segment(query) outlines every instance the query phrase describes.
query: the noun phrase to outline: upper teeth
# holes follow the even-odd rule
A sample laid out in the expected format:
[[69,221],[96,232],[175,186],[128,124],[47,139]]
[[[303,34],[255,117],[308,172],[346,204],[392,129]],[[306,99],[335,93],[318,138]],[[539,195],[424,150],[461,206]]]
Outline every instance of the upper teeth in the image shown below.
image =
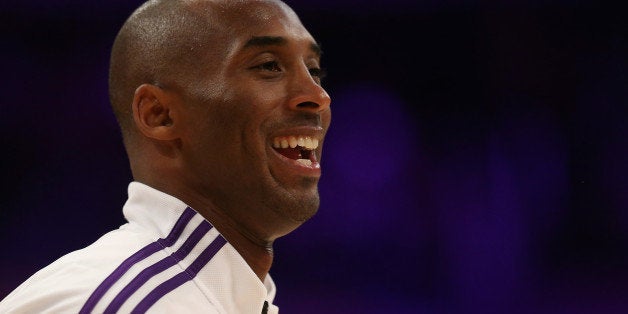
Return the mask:
[[298,146],[302,147],[308,150],[312,150],[317,148],[319,143],[319,139],[306,136],[289,136],[285,137],[278,137],[274,138],[273,143],[273,148],[294,148]]

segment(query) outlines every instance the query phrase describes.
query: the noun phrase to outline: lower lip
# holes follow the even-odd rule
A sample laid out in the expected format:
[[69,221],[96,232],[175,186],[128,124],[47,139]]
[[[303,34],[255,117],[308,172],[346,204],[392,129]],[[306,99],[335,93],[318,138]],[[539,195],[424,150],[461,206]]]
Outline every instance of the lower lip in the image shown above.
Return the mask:
[[287,170],[301,175],[315,177],[320,177],[321,173],[321,169],[319,161],[314,162],[310,165],[305,165],[300,163],[295,160],[286,157],[282,155],[273,149],[271,148],[273,152],[282,162]]

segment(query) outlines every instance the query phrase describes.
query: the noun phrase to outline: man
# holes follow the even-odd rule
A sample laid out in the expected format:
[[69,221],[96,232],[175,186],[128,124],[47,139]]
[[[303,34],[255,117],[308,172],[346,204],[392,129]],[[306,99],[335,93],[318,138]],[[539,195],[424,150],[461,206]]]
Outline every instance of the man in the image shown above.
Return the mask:
[[110,98],[121,128],[134,180],[129,186],[129,198],[123,209],[128,223],[109,233],[87,248],[68,254],[35,274],[0,303],[1,313],[151,312],[170,313],[276,313],[279,309],[272,303],[276,287],[268,274],[273,258],[272,244],[274,240],[291,232],[314,214],[319,204],[317,185],[321,172],[319,163],[323,139],[330,123],[330,98],[321,86],[320,49],[294,12],[280,0],[180,0],[157,0],[145,3],[132,14],[120,30],[112,49],[110,76]]

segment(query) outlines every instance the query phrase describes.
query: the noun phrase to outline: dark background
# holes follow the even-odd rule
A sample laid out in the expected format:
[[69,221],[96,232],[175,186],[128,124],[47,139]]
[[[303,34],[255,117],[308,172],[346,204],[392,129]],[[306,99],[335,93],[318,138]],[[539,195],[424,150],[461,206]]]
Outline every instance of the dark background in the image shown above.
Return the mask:
[[[330,74],[324,83],[332,97],[333,121],[326,143],[319,214],[295,232],[277,241],[275,263],[271,272],[278,286],[277,304],[283,313],[625,313],[628,309],[628,134],[627,125],[628,18],[620,6],[598,1],[409,1],[296,1],[288,1],[325,50],[323,63]],[[3,1],[0,5],[2,47],[0,51],[0,143],[3,151],[0,160],[0,299],[32,274],[65,253],[85,246],[124,222],[121,211],[131,175],[107,95],[108,56],[116,31],[140,1]]]

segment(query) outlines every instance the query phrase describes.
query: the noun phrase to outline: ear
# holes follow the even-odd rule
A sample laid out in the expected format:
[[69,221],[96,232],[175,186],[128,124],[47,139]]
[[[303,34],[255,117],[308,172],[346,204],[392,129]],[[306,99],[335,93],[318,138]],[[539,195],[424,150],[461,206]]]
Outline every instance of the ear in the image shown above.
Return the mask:
[[156,85],[148,84],[143,84],[136,89],[132,105],[134,121],[138,129],[144,136],[158,140],[165,141],[174,140],[178,138],[177,129],[175,126],[175,119],[178,106],[177,99]]

